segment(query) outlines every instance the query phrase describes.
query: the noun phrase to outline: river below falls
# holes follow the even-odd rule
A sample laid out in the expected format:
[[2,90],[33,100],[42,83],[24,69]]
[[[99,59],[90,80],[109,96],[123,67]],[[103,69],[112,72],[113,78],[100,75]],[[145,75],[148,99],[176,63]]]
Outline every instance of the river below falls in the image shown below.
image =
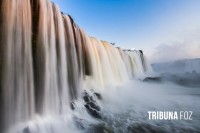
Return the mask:
[[[173,84],[174,83],[166,82],[159,83],[153,82],[144,82],[134,80],[121,86],[107,88],[102,94],[103,100],[98,103],[100,105],[102,118],[101,119],[97,119],[90,116],[85,109],[84,106],[83,100],[81,99],[76,102],[76,109],[73,111],[69,111],[69,113],[64,116],[54,117],[51,116],[43,118],[38,118],[25,124],[28,125],[28,130],[24,129],[22,133],[90,133],[145,133],[143,132],[152,133],[179,133],[186,132],[184,133],[200,132],[200,93],[199,88],[190,88]],[[178,120],[149,120],[148,111],[175,111],[179,113],[181,111],[193,111],[192,120],[184,120],[186,119]]]
[[[134,81],[135,82],[128,83],[126,86],[120,87],[117,90],[106,93],[106,101],[103,106],[105,113],[104,111],[105,119],[102,121],[115,132],[118,133],[122,133],[159,132],[166,132],[170,133],[175,132],[200,132],[200,88],[190,88],[176,85],[172,83],[167,82],[157,83],[150,83]],[[180,111],[191,111],[193,112],[192,116],[192,120],[181,119],[175,120],[149,120],[148,111],[176,111],[178,114],[178,118]]]

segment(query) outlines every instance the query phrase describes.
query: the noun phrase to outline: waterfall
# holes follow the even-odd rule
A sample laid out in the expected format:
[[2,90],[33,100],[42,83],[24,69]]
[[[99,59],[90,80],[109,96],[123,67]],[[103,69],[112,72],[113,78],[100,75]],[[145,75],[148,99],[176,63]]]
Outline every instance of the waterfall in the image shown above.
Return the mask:
[[83,91],[83,85],[85,81],[91,82],[95,83],[98,89],[97,91],[105,91],[105,85],[116,86],[121,84],[131,79],[143,79],[152,75],[150,75],[152,71],[150,65],[147,63],[142,51],[134,50],[134,51],[117,48],[105,41],[101,41],[93,37],[89,37],[83,30],[76,25],[73,19],[69,15],[61,13],[58,6],[48,0],[0,0],[0,6],[0,79],[0,132],[5,132],[20,122],[25,122],[30,120],[37,116],[42,116],[49,115],[54,116],[68,113],[70,109],[70,102],[78,99]]
[[12,1],[14,0],[3,0],[1,3],[1,28],[0,26],[1,32],[0,51],[1,55],[0,60],[0,69],[1,67],[0,74],[0,84],[1,104],[0,102],[1,110],[1,125],[0,129],[6,128],[10,125],[12,125],[19,121],[25,121],[32,118],[35,109],[34,104],[34,90],[33,67],[32,49],[31,40],[31,33],[32,35],[31,27],[32,23],[31,22],[31,8],[30,1],[24,0]]

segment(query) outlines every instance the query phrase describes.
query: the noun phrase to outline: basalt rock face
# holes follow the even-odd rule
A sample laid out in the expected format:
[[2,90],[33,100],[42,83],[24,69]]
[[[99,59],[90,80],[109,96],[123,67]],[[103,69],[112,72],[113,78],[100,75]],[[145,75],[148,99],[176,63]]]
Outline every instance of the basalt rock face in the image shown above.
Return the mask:
[[95,92],[95,93],[92,94],[94,95],[90,95],[86,92],[88,91],[84,91],[83,95],[83,99],[85,103],[85,105],[84,105],[90,115],[96,118],[101,118],[101,114],[100,113],[101,109],[99,105],[98,105],[96,100],[102,100],[102,98],[100,94]]
[[151,82],[162,82],[162,78],[157,76],[158,77],[147,77],[142,81]]
[[28,127],[27,127],[23,129],[23,133],[31,133]]
[[100,93],[96,93],[95,91],[94,95],[100,100],[102,100],[102,97]]

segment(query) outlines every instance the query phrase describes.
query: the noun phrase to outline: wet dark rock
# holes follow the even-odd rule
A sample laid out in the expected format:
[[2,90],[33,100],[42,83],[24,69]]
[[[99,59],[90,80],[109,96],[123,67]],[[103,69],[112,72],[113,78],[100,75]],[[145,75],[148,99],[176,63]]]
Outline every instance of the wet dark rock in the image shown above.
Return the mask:
[[142,81],[153,82],[161,82],[162,80],[162,78],[160,77],[147,77]]
[[89,102],[90,102],[90,97],[86,95],[84,96],[83,97],[83,98],[86,103]]
[[90,102],[96,102],[92,96],[90,96]]
[[[83,96],[83,98],[86,103],[91,102],[96,102],[94,99],[94,97],[89,95],[86,91],[84,91]],[[102,97],[100,93],[98,93],[94,92],[94,96],[99,100],[102,100]]]
[[102,97],[100,93],[96,93],[95,91],[94,95],[100,100],[102,100]]
[[89,102],[90,102],[90,98],[89,94],[85,91],[83,93],[83,98],[86,103]]
[[99,112],[91,107],[89,104],[86,104],[85,106],[87,110],[88,113],[92,116],[96,118],[101,118],[101,116]]
[[75,110],[75,103],[73,102],[70,103],[70,108],[73,110]]
[[142,54],[143,54],[143,51],[141,50],[138,51]]
[[89,105],[92,109],[98,110],[96,111],[100,111],[100,107],[95,103],[94,102],[90,102],[85,105]]
[[31,133],[28,127],[26,127],[23,129],[23,133]]
[[94,96],[98,98],[96,100],[98,100],[102,99],[101,95],[98,93],[94,92],[94,94],[93,96],[89,95],[85,90],[83,93],[83,100],[84,100],[86,104],[85,103],[85,108],[86,108],[88,113],[92,116],[96,118],[101,118],[100,111],[101,110],[100,107],[95,100],[95,99]]

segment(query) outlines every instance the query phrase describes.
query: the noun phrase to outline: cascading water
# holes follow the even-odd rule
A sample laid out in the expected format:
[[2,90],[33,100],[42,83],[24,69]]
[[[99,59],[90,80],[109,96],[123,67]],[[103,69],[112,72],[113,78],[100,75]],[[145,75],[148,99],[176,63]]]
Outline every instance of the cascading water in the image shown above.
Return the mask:
[[[147,63],[142,51],[138,51],[124,50],[117,48],[105,41],[100,41],[94,37],[90,37],[74,23],[73,19],[68,15],[61,13],[58,7],[53,3],[48,0],[0,0],[1,7],[0,22],[0,95],[0,132],[18,132],[14,129],[21,123],[25,123],[37,119],[43,119],[63,116],[70,113],[70,103],[77,102],[84,90],[91,89],[97,92],[105,92],[108,87],[115,87],[132,79],[144,79],[151,76],[152,72],[150,65]],[[47,130],[36,126],[35,130],[28,131],[24,130],[23,132],[42,133],[56,132],[56,129],[47,128]]]
[[1,110],[1,125],[0,130],[8,129],[12,125],[20,121],[25,121],[30,119],[33,117],[35,108],[34,103],[34,99],[35,99],[34,95],[33,60],[32,56],[31,33],[31,8],[30,1],[24,0],[15,1],[9,0],[9,1],[5,0],[1,2],[1,39],[0,44],[1,42],[0,49],[1,54],[0,61],[0,82],[1,104],[0,102]]

